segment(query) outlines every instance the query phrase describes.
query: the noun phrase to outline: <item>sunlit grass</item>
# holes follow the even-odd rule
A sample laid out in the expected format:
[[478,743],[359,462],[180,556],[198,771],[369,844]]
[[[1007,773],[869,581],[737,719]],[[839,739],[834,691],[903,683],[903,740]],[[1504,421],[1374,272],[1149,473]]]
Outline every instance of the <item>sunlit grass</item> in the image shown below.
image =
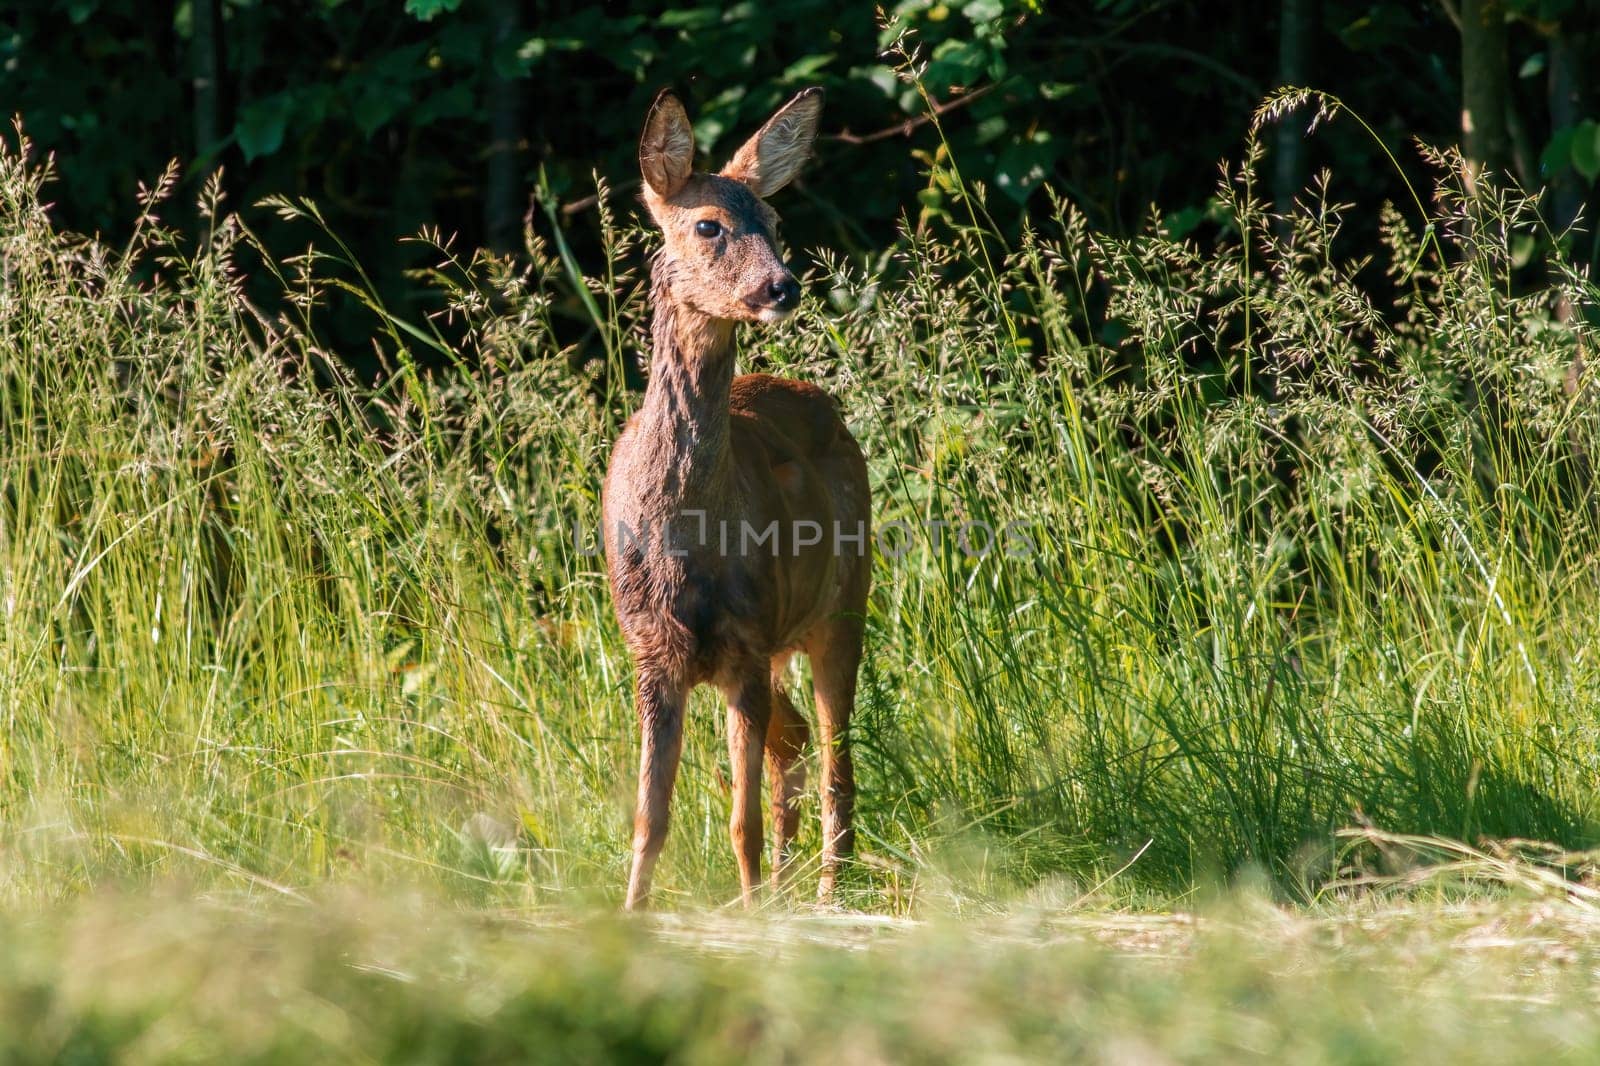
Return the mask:
[[[1254,157],[1218,187],[1222,238],[1210,253],[1163,234],[1109,241],[1060,203],[1000,259],[996,235],[950,224],[910,230],[888,275],[824,260],[795,328],[748,335],[743,361],[830,385],[871,459],[881,540],[856,736],[862,755],[860,905],[908,911],[931,886],[996,904],[1045,875],[1093,883],[1125,865],[1130,890],[1178,893],[1249,864],[1301,896],[1331,875],[1332,831],[1355,821],[1410,832],[1591,842],[1596,761],[1594,510],[1587,504],[1594,407],[1566,384],[1577,338],[1540,296],[1508,297],[1512,245],[1538,224],[1526,204],[1496,200],[1497,226],[1467,225],[1463,200],[1443,181],[1424,244],[1413,220],[1386,215],[1397,306],[1381,313],[1358,268],[1336,257],[1341,208],[1314,188],[1286,243],[1248,192]],[[0,740],[13,896],[173,873],[294,888],[333,879],[442,880],[504,902],[614,895],[623,873],[634,748],[629,674],[591,542],[603,460],[630,403],[618,372],[574,373],[551,321],[577,278],[608,347],[636,357],[644,326],[635,234],[606,213],[611,263],[593,276],[531,232],[523,267],[438,250],[437,286],[460,368],[421,375],[412,350],[450,348],[430,323],[400,323],[375,301],[332,233],[275,272],[292,299],[288,315],[265,317],[245,297],[237,262],[259,260],[251,233],[209,198],[210,239],[190,248],[161,228],[159,186],[128,249],[117,251],[54,232],[39,199],[43,171],[3,156],[4,233],[0,678],[8,726]],[[661,887],[666,900],[720,901],[732,893],[719,715],[696,702]],[[366,300],[390,375],[372,389],[351,381],[311,331],[313,305],[333,288]],[[320,227],[314,207],[280,199],[269,206]]]

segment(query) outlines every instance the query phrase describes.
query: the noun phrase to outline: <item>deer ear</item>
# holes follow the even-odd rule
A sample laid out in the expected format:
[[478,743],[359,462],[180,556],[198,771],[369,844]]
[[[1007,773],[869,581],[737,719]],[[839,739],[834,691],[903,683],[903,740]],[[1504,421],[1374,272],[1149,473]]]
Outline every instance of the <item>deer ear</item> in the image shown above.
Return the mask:
[[662,199],[669,198],[680,191],[692,173],[694,150],[693,132],[683,105],[670,89],[664,89],[657,96],[648,115],[640,143],[639,154],[642,176],[651,190]]
[[818,129],[824,90],[814,87],[802,91],[773,115],[761,129],[740,148],[722,172],[723,176],[744,182],[763,200],[789,183],[809,157]]

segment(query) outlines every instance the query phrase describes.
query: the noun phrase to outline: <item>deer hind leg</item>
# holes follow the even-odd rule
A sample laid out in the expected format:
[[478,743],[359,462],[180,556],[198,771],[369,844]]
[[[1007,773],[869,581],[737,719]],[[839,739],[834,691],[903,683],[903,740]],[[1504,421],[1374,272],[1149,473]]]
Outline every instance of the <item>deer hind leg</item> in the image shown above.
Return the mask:
[[809,644],[817,713],[818,743],[821,761],[822,870],[818,898],[825,902],[831,900],[841,861],[852,853],[854,842],[853,816],[855,792],[849,730],[863,640],[863,620],[858,616],[841,616],[827,622]]
[[746,906],[751,906],[759,886],[763,833],[760,791],[763,749],[773,711],[773,692],[767,663],[742,670],[725,690],[728,700],[728,738],[732,792],[730,835],[740,873],[741,895]]
[[646,672],[641,672],[637,683],[636,704],[641,727],[642,744],[634,827],[632,866],[626,900],[627,910],[641,908],[647,903],[653,871],[667,834],[670,800],[681,756],[683,713],[686,693],[683,686]]
[[798,829],[798,800],[805,784],[805,768],[802,755],[810,733],[806,720],[795,707],[784,686],[784,670],[786,663],[774,659],[771,680],[774,710],[765,737],[766,765],[770,780],[770,800],[774,837],[771,881],[775,890],[782,888],[786,879],[792,842]]

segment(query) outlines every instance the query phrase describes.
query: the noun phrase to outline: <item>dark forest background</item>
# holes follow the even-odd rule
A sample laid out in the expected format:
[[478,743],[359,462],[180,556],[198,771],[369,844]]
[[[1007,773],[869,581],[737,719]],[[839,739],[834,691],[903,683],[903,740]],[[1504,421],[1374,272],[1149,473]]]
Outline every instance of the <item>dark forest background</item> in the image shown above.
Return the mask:
[[[1600,56],[1596,5],[1578,0],[1288,0],[1233,4],[1140,0],[905,2],[887,10],[829,0],[679,6],[498,0],[27,0],[0,12],[0,108],[18,115],[39,151],[54,153],[60,179],[51,191],[60,225],[116,241],[136,218],[136,191],[177,158],[184,176],[166,221],[192,228],[200,184],[219,167],[228,197],[272,247],[290,256],[311,239],[304,226],[252,205],[268,193],[310,197],[356,253],[388,303],[402,315],[426,314],[429,299],[406,278],[429,252],[399,239],[434,223],[470,246],[516,252],[534,189],[543,185],[579,258],[598,256],[593,173],[605,176],[626,206],[637,183],[636,133],[658,88],[675,85],[690,104],[701,150],[717,164],[792,91],[817,83],[829,92],[817,160],[782,204],[786,238],[798,261],[819,245],[875,258],[896,241],[900,219],[936,223],[949,205],[927,165],[941,138],[928,117],[931,102],[963,178],[985,181],[997,225],[1013,229],[1048,182],[1105,232],[1126,233],[1145,225],[1155,204],[1174,232],[1212,239],[1218,160],[1240,155],[1251,114],[1265,93],[1285,83],[1330,91],[1371,124],[1413,178],[1426,178],[1415,143],[1460,144],[1470,159],[1530,189],[1548,188],[1543,210],[1557,233],[1586,211],[1600,168],[1600,126],[1592,75]],[[1268,133],[1270,197],[1282,206],[1323,166],[1334,171],[1334,194],[1368,216],[1401,192],[1401,175],[1354,123],[1334,123],[1307,139],[1303,113]],[[907,29],[925,64],[922,95],[897,74],[885,50]],[[329,326],[345,350],[359,353],[371,319],[332,311]],[[1531,261],[1554,251],[1593,264],[1597,242],[1581,233],[1560,249],[1536,249]],[[1356,255],[1375,228],[1353,226]]]

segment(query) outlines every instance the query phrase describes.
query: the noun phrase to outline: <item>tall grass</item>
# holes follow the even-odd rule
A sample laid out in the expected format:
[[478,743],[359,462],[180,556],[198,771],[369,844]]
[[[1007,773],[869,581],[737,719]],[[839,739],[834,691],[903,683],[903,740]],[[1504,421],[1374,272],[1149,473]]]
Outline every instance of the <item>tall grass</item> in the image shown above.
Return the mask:
[[[1523,836],[1579,847],[1594,842],[1597,757],[1596,513],[1588,498],[1598,419],[1578,352],[1582,329],[1551,314],[1553,290],[1582,305],[1594,291],[1575,275],[1527,293],[1519,256],[1542,234],[1533,204],[1504,193],[1464,194],[1444,156],[1431,204],[1384,210],[1382,262],[1349,261],[1336,177],[1320,180],[1283,224],[1256,197],[1255,148],[1219,181],[1210,246],[1175,237],[1160,217],[1130,241],[1093,233],[1070,204],[1054,197],[1015,242],[986,226],[982,189],[961,186],[969,220],[912,223],[878,270],[821,256],[797,323],[743,337],[743,364],[828,385],[870,457],[879,527],[907,523],[878,555],[858,719],[861,852],[854,903],[893,910],[981,908],[1048,879],[1170,894],[1256,867],[1284,892],[1310,895],[1335,871],[1334,830],[1353,823],[1460,838]],[[312,205],[284,199],[270,206],[317,231],[304,257],[277,264],[212,188],[202,204],[210,232],[185,243],[159,221],[172,176],[145,195],[136,235],[121,249],[59,232],[46,209],[48,169],[8,146],[0,156],[0,886],[15,901],[69,896],[90,885],[178,878],[294,897],[329,881],[444,884],[474,899],[513,904],[616,896],[623,879],[636,747],[629,672],[592,542],[604,458],[635,398],[619,384],[646,338],[639,230],[605,212],[606,261],[587,265],[542,221],[514,260],[461,255],[432,233],[439,318],[409,323],[389,314]],[[659,887],[665,897],[716,902],[734,895],[720,717],[705,692],[694,703]],[[316,306],[335,292],[365,304],[387,373],[375,386],[353,381],[316,333]],[[555,316],[578,306],[602,359],[575,369]],[[243,271],[278,278],[284,311],[262,312]]]

